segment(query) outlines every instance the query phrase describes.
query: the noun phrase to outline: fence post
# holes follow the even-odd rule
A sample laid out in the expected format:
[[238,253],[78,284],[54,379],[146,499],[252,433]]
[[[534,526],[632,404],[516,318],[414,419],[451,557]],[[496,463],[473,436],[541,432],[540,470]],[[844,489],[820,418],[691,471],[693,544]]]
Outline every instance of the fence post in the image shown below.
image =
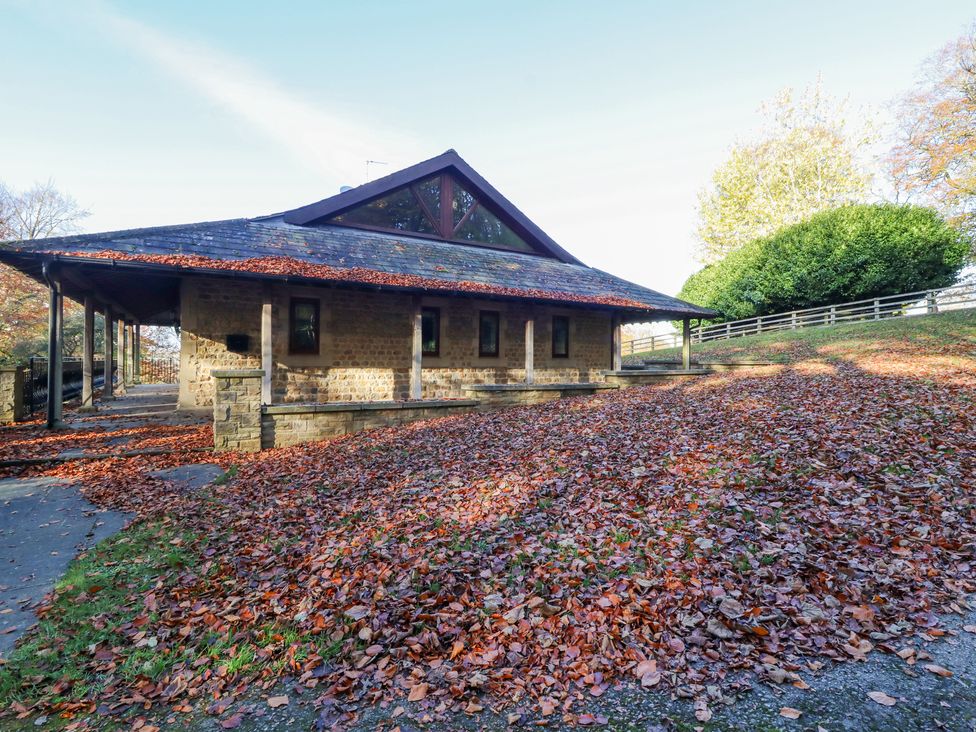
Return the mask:
[[656,350],[656,345],[655,340],[656,342],[656,337],[655,335],[651,335],[651,346],[650,350],[652,351]]
[[758,316],[760,317],[757,317],[757,328],[756,333],[761,335],[762,331],[762,316]]
[[797,320],[796,313],[794,312],[792,313],[791,314],[791,329],[796,331],[797,327]]
[[702,343],[702,335],[703,331],[701,325],[699,325],[697,329],[697,343],[700,344]]
[[836,309],[835,305],[830,307],[829,316],[830,324],[832,325],[836,324]]
[[935,291],[929,291],[927,294],[927,312],[930,314],[938,313],[939,312],[937,299]]
[[873,308],[874,320],[880,320],[880,303],[878,298],[875,298],[873,302]]
[[730,339],[731,337],[731,324],[730,322],[726,322],[725,327],[726,335],[726,339]]

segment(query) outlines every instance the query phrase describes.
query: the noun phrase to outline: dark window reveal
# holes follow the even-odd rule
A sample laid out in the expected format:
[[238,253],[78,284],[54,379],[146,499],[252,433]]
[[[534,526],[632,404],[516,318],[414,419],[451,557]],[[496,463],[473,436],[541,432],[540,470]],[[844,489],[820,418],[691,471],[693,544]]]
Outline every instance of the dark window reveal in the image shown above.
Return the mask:
[[250,340],[248,335],[244,334],[226,334],[226,347],[229,352],[241,354],[249,352],[250,347]]
[[484,357],[497,357],[499,354],[499,344],[500,316],[498,312],[494,311],[480,311],[479,318],[479,356]]
[[320,314],[320,304],[318,299],[293,298],[290,302],[289,333],[289,352],[293,354],[319,354]]
[[552,323],[552,356],[555,358],[567,358],[569,355],[569,318],[566,316],[553,316]]
[[434,356],[438,356],[440,349],[440,310],[437,308],[422,308],[422,351],[423,355]]

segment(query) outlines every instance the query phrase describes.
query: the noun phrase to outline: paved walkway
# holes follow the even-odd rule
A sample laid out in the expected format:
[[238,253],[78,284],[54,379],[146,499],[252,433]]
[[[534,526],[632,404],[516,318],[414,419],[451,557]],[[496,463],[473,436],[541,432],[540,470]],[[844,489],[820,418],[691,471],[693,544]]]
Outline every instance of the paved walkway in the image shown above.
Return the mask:
[[121,529],[130,517],[120,512],[100,510],[83,498],[75,488],[55,478],[37,477],[0,480],[0,657],[7,655],[18,637],[35,622],[34,607],[54,585],[75,555]]

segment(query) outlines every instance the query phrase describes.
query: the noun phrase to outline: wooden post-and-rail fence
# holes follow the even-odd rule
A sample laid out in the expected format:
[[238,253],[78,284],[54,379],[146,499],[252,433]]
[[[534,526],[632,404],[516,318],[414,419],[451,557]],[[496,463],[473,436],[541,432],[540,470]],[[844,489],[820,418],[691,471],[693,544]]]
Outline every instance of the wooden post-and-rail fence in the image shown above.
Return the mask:
[[[698,327],[692,330],[692,342],[697,343],[816,326],[832,326],[850,322],[908,317],[976,307],[976,278],[946,288],[912,292],[807,309],[774,314]],[[623,355],[681,347],[682,340],[681,331],[630,339],[622,344]]]

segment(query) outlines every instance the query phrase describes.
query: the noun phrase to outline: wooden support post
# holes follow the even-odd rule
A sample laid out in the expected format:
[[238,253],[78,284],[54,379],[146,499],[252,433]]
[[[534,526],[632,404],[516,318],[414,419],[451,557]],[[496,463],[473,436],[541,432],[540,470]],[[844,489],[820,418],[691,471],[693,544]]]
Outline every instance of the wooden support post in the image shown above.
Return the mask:
[[415,297],[413,304],[411,321],[412,325],[412,342],[411,351],[412,355],[409,388],[409,398],[417,400],[422,399],[422,351],[423,347],[422,330],[422,309],[420,299]]
[[116,385],[116,393],[119,395],[125,395],[126,374],[125,357],[124,347],[125,343],[125,322],[123,318],[119,318],[117,327],[116,352],[116,360],[118,364],[118,382]]
[[682,321],[682,368],[686,370],[690,369],[691,365],[691,337],[690,318],[685,317]]
[[880,320],[880,303],[878,298],[875,298],[873,302],[873,310],[874,320]]
[[104,310],[104,374],[102,399],[112,399],[114,394],[113,373],[113,354],[114,348],[113,343],[114,331],[113,312],[110,306],[105,305]]
[[62,426],[63,408],[63,381],[62,360],[63,338],[63,296],[61,290],[60,282],[53,280],[49,285],[48,359],[47,368],[47,415],[46,425],[49,430]]
[[791,313],[791,329],[796,331],[797,327],[797,317],[795,312]]
[[137,322],[134,326],[133,343],[133,380],[135,384],[141,384],[141,324]]
[[273,342],[272,338],[273,306],[270,288],[264,287],[261,316],[261,367],[263,374],[261,381],[261,405],[272,405]]
[[731,324],[730,322],[726,322],[725,327],[725,331],[726,339],[730,339],[731,337]]
[[757,317],[757,328],[756,332],[757,334],[761,334],[762,333],[762,329],[763,321],[762,316]]
[[530,384],[534,383],[534,351],[535,347],[534,340],[534,327],[535,321],[534,316],[530,316],[525,323],[525,383]]
[[94,411],[93,397],[94,385],[94,300],[90,297],[84,297],[84,309],[82,371],[82,396],[79,411]]
[[935,291],[929,291],[927,294],[927,312],[930,314],[935,314],[939,312],[939,308],[936,293]]
[[622,327],[621,320],[619,315],[614,315],[612,321],[612,361],[611,370],[616,371],[622,370]]

